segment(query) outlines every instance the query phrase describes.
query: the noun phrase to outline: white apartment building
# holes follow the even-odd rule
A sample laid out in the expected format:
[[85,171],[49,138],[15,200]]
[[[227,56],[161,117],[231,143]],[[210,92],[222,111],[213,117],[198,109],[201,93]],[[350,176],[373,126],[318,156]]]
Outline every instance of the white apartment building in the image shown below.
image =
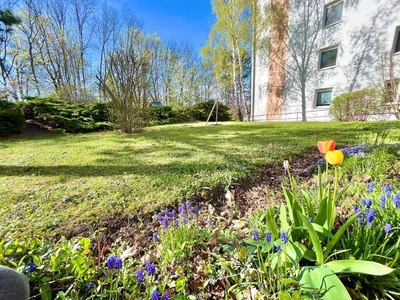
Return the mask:
[[[264,35],[269,38],[269,49],[260,49],[256,51],[253,73],[253,90],[251,110],[251,121],[276,121],[281,120],[292,121],[302,121],[302,111],[306,111],[306,119],[310,121],[329,121],[329,106],[333,98],[345,92],[354,91],[384,83],[385,80],[382,75],[382,64],[387,65],[390,55],[400,62],[400,0],[261,0],[261,6],[280,6],[279,26],[272,25]],[[395,66],[398,72],[400,66]]]

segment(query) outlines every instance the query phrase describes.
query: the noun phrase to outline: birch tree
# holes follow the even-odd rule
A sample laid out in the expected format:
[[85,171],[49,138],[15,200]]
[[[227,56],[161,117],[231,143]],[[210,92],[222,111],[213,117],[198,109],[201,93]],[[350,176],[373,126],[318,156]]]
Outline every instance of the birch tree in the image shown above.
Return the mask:
[[[248,115],[245,92],[244,61],[244,55],[250,53],[252,45],[251,40],[251,2],[247,0],[212,0],[213,11],[217,20],[210,32],[207,45],[204,49],[202,53],[211,59],[216,69],[215,75],[218,82],[226,86],[226,73],[219,71],[221,67],[230,69],[230,76],[231,82],[230,86],[233,90],[232,96],[236,101],[238,109],[238,115],[240,120],[248,120]],[[226,56],[228,53],[230,57],[229,64],[227,64]]]

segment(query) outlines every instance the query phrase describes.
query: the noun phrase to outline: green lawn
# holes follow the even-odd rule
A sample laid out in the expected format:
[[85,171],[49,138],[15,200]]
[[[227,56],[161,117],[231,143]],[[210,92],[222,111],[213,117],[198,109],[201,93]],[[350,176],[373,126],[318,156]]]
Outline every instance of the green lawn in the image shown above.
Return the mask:
[[[83,229],[100,228],[107,219],[112,222],[118,218],[135,218],[138,214],[151,212],[179,201],[184,197],[221,185],[226,185],[240,178],[259,173],[261,166],[267,163],[280,163],[284,159],[288,159],[316,147],[316,141],[323,139],[335,139],[339,146],[352,145],[362,142],[372,142],[376,135],[383,127],[382,123],[232,123],[217,126],[200,124],[173,125],[149,128],[141,135],[126,135],[113,132],[55,136],[27,139],[0,139],[0,215],[1,219],[0,236],[5,237],[15,236],[44,235],[49,238],[57,234],[75,234]],[[392,141],[399,140],[400,126],[398,121],[391,124],[389,137]]]

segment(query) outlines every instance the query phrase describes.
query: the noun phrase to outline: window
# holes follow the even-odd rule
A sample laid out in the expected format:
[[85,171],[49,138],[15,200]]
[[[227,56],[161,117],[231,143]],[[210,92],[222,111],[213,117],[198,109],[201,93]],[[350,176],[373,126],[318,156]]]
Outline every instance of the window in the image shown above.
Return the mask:
[[316,92],[316,99],[317,97],[316,105],[317,107],[324,106],[329,106],[331,102],[332,90],[333,89],[323,89],[325,90],[320,90]]
[[337,48],[333,48],[326,50],[321,50],[320,61],[320,69],[336,66],[336,61],[338,52],[338,48],[336,47]]
[[387,81],[385,87],[384,91],[383,91],[385,102],[388,103],[392,102],[396,102],[396,99],[398,99],[398,96],[400,81],[399,79],[396,79],[392,81]]
[[340,22],[342,18],[343,2],[342,0],[341,2],[337,2],[333,4],[326,6],[325,8],[324,15],[325,13],[324,23],[324,27]]
[[400,28],[398,27],[396,31],[395,43],[394,52],[395,53],[400,52]]

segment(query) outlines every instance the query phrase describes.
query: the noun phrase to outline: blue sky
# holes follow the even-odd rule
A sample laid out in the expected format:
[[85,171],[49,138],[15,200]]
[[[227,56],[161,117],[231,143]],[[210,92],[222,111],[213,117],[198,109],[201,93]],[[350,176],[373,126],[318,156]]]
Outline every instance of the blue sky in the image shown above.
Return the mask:
[[188,41],[193,45],[194,49],[200,53],[200,49],[205,45],[210,29],[215,21],[215,17],[212,13],[211,0],[131,0],[126,2],[113,0],[107,3],[119,10],[122,8],[123,4],[127,5],[138,18],[144,20],[144,31],[149,32],[156,32],[165,41],[173,40],[177,42]]

